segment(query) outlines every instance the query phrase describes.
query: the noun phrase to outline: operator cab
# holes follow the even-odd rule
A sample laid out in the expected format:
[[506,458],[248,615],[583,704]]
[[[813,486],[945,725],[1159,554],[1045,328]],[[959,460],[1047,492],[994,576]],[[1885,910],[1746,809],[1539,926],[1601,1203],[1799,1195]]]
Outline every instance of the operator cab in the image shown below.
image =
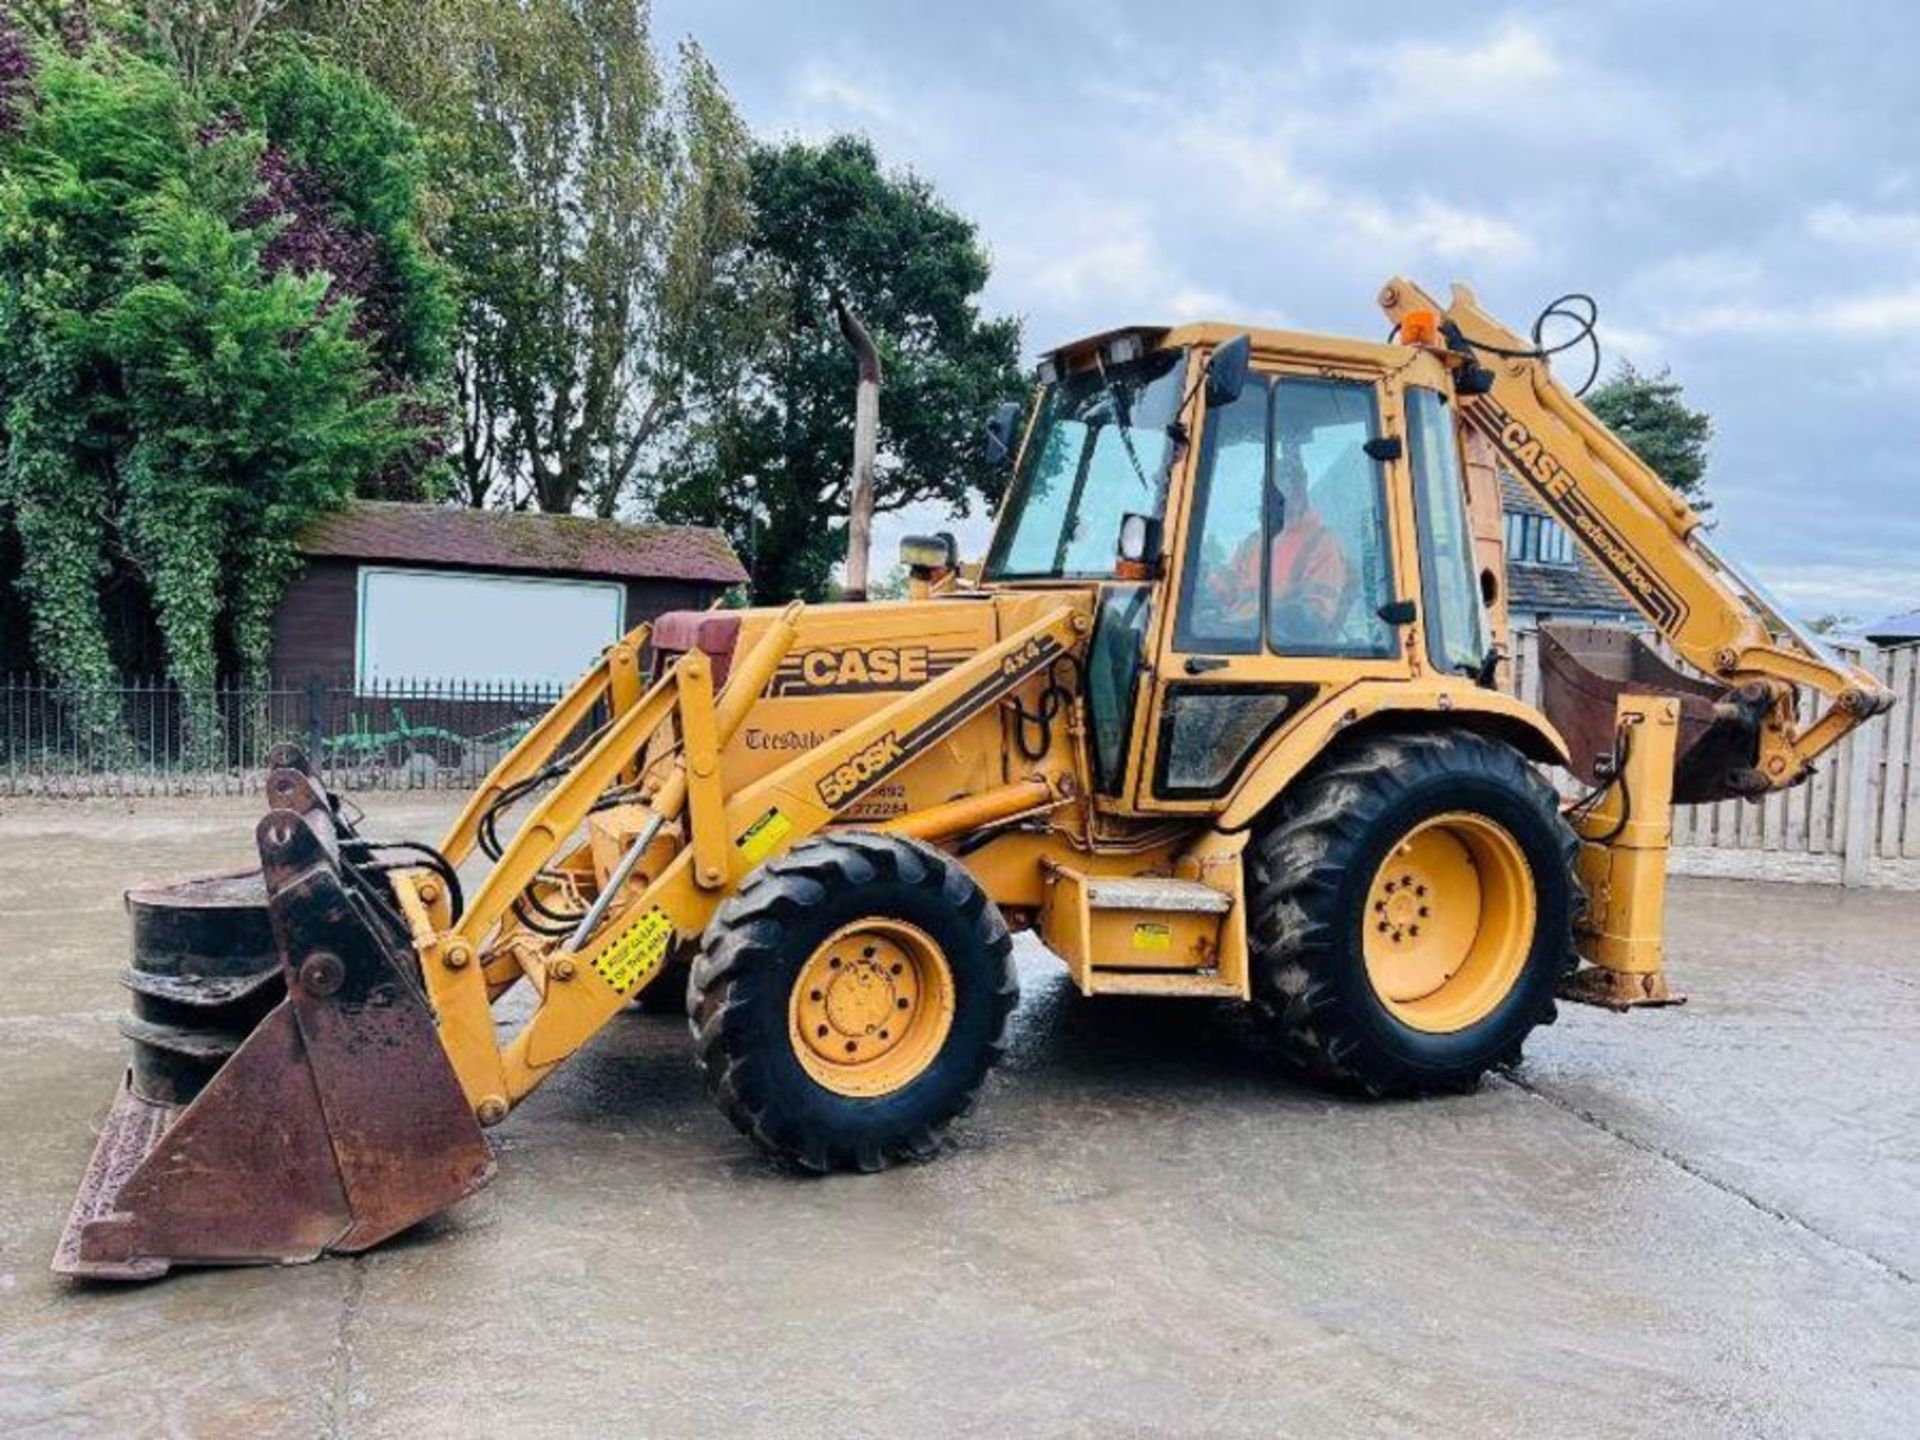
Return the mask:
[[1197,809],[1228,793],[1256,751],[1293,722],[1361,680],[1429,678],[1469,686],[1488,677],[1493,640],[1482,597],[1448,367],[1423,349],[1209,325],[1112,331],[1055,351],[1040,366],[1038,394],[1022,439],[1004,411],[990,428],[989,451],[1005,455],[1013,473],[981,578],[989,587],[1096,586],[1099,592],[1087,677],[1096,790],[1123,810]]

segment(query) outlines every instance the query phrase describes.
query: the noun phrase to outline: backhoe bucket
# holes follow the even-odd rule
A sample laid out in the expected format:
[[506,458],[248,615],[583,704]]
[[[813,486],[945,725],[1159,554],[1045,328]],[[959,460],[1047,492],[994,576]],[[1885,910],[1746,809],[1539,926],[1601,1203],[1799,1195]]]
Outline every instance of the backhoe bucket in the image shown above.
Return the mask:
[[1759,730],[1773,699],[1763,684],[1728,688],[1689,675],[1673,667],[1633,632],[1604,625],[1558,625],[1540,627],[1541,710],[1568,741],[1574,774],[1590,786],[1603,781],[1602,769],[1614,757],[1616,705],[1621,694],[1632,693],[1677,699],[1680,716],[1672,800],[1676,804],[1698,804],[1762,793],[1772,787],[1756,767]]
[[343,858],[342,832],[323,790],[295,751],[268,782],[274,808],[257,827],[261,872],[210,877],[132,891],[135,1014],[126,1026],[136,1054],[105,1123],[53,1262],[57,1273],[111,1279],[153,1279],[177,1264],[293,1263],[368,1248],[484,1186],[495,1168],[488,1146],[439,1042],[407,938],[381,895],[378,878]]

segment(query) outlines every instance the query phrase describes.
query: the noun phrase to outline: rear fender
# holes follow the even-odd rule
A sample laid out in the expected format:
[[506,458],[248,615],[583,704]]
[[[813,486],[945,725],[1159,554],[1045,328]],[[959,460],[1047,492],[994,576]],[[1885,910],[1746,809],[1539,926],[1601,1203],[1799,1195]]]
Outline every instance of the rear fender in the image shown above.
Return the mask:
[[1369,734],[1445,728],[1472,731],[1509,743],[1534,763],[1567,766],[1569,759],[1566,744],[1557,730],[1533,706],[1500,692],[1462,685],[1412,687],[1402,682],[1363,682],[1341,693],[1266,743],[1246,768],[1219,817],[1218,828],[1232,832],[1247,827],[1334,743]]

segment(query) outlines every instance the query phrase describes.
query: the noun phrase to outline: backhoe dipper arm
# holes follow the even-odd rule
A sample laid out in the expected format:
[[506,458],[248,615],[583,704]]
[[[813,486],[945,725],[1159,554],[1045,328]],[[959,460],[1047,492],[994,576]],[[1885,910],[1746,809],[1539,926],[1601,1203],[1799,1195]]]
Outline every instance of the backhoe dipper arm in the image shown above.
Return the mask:
[[[1760,730],[1755,774],[1772,790],[1804,780],[1816,758],[1864,721],[1889,709],[1894,698],[1870,673],[1848,662],[1791,619],[1763,590],[1705,543],[1702,517],[1556,379],[1535,346],[1483,311],[1469,287],[1456,284],[1445,308],[1406,279],[1394,278],[1380,291],[1379,302],[1407,341],[1442,349],[1459,374],[1461,417],[1487,437],[1510,472],[1562,522],[1682,658],[1732,691],[1761,687],[1773,697]],[[1820,713],[1802,729],[1794,712],[1797,686],[1809,687],[1825,700]]]

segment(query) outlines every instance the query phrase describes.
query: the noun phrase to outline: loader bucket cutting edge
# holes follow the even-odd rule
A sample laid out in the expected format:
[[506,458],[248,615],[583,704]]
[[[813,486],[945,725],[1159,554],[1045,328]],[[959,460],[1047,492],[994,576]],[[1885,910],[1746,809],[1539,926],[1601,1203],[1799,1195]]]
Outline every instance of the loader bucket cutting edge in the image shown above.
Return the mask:
[[[190,1099],[146,1081],[151,1069],[133,1065],[122,1079],[52,1263],[58,1273],[104,1279],[152,1279],[178,1264],[292,1263],[366,1249],[486,1185],[494,1171],[492,1154],[437,1038],[434,1021],[414,976],[410,948],[342,852],[331,809],[309,775],[276,773],[269,790],[277,807],[258,826],[265,900],[286,995],[251,1029]],[[235,876],[221,876],[174,886],[181,903],[167,924],[146,929],[167,935],[174,949],[159,965],[136,946],[134,975],[169,970],[168,994],[188,1019],[232,1020],[232,996],[259,993],[193,955],[194,940],[232,929]],[[222,887],[219,930],[193,928],[211,886]],[[147,906],[165,905],[165,892],[146,886],[138,895]],[[131,981],[138,999],[153,989]]]

